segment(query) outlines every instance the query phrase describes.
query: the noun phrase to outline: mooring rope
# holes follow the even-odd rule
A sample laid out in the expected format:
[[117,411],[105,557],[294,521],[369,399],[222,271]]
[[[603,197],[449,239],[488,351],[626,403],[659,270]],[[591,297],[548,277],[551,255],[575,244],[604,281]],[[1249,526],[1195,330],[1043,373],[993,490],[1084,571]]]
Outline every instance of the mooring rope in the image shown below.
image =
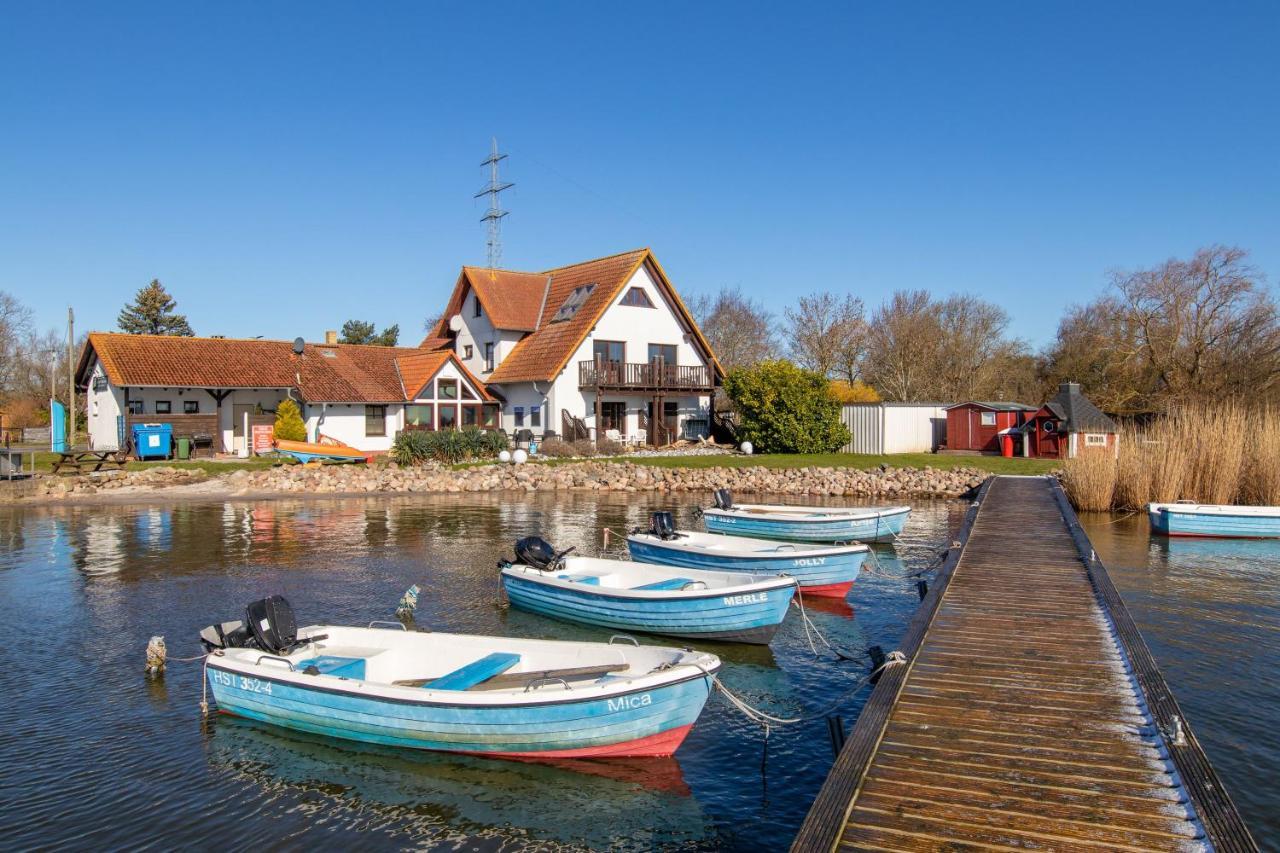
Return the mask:
[[749,719],[763,727],[767,733],[771,727],[797,724],[824,717],[836,709],[846,700],[857,692],[879,673],[891,666],[906,663],[906,656],[900,651],[895,650],[888,655],[883,663],[869,672],[825,707],[817,711],[811,711],[796,717],[786,718],[775,716],[754,707],[728,689],[716,675],[708,672],[698,663],[693,664],[711,681],[712,685],[722,693],[728,701]]
[[821,656],[813,641],[811,633],[817,636],[830,652],[842,660],[852,661],[857,660],[833,646],[807,615],[807,611],[804,604],[802,588],[798,580],[793,579],[796,590],[796,597],[794,601],[799,609],[807,643],[815,657]]

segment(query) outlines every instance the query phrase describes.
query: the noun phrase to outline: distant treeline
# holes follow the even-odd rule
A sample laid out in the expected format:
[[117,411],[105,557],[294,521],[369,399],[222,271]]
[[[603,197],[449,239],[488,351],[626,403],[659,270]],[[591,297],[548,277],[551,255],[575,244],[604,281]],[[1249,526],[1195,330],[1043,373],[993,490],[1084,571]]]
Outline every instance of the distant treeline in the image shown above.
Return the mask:
[[939,298],[923,290],[894,292],[870,313],[857,295],[820,292],[801,297],[777,319],[733,287],[691,301],[691,308],[726,369],[781,355],[833,379],[866,383],[890,401],[1006,400],[1037,403],[1051,395],[1061,381],[1077,381],[1100,407],[1112,413],[1127,414],[1164,410],[1171,404],[1235,397],[1280,400],[1280,315],[1274,295],[1242,249],[1211,245],[1186,260],[1173,259],[1150,269],[1113,272],[1106,293],[1088,304],[1071,307],[1060,321],[1054,341],[1038,352],[1010,332],[1008,314],[998,305],[967,294]]

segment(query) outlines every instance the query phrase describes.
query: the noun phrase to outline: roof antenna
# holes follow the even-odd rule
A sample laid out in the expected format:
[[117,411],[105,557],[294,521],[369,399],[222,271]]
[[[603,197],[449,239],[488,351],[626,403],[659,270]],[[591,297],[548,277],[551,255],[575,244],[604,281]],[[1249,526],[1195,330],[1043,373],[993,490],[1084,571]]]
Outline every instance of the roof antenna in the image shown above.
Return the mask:
[[501,260],[501,219],[508,215],[508,211],[502,210],[499,205],[499,194],[515,185],[511,182],[502,182],[499,177],[499,163],[508,156],[499,152],[496,136],[492,141],[491,155],[479,165],[488,166],[490,170],[490,179],[488,184],[480,191],[475,194],[474,199],[489,195],[489,208],[481,220],[488,225],[487,252],[488,268],[493,269],[497,268]]

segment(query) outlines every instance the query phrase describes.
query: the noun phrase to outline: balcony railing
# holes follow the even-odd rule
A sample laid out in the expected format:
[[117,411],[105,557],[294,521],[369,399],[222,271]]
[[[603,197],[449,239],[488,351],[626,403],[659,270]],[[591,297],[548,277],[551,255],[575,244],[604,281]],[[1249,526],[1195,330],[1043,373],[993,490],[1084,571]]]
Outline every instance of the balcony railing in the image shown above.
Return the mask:
[[582,389],[617,390],[710,392],[714,390],[712,373],[707,366],[672,365],[660,361],[641,363],[632,363],[608,361],[581,361],[579,365],[579,384]]

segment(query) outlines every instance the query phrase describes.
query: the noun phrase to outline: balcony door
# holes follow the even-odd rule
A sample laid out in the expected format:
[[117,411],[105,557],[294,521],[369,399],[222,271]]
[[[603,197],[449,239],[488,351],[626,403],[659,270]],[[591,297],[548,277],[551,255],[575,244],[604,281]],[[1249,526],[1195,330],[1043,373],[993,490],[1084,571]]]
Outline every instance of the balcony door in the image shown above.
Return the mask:
[[669,379],[673,377],[677,360],[677,349],[675,345],[649,343],[648,348],[648,362],[656,384],[669,384]]

